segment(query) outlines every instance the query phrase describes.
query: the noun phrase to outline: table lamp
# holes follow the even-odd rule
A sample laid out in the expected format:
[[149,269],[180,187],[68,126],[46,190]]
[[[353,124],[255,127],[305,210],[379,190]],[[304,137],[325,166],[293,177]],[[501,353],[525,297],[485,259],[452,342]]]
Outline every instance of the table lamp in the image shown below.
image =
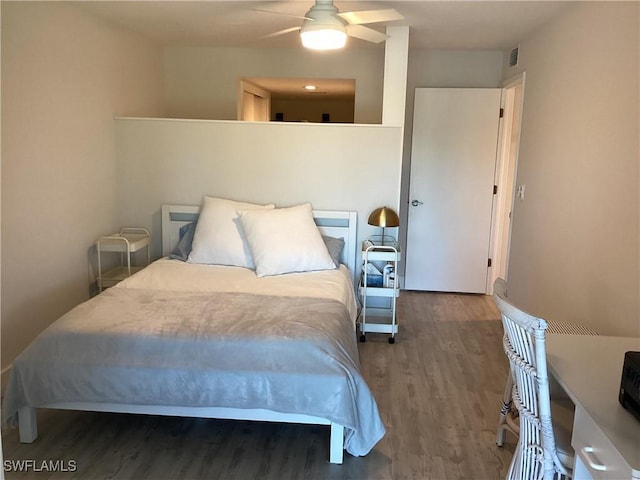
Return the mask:
[[399,218],[396,212],[392,209],[385,206],[376,209],[371,213],[368,219],[368,224],[373,226],[382,227],[382,245],[384,245],[384,239],[385,237],[384,232],[386,227],[399,227]]

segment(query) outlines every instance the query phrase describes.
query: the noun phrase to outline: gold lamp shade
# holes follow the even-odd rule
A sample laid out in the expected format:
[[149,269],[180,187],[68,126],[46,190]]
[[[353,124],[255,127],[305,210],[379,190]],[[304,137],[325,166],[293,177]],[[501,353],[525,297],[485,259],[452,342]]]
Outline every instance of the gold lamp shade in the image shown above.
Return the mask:
[[376,209],[371,213],[368,219],[368,224],[373,226],[384,227],[399,227],[399,218],[396,212],[392,209],[385,206]]
[[[368,219],[368,224],[373,226],[382,227],[381,245],[385,246],[385,227],[399,227],[399,217],[395,211],[385,206],[375,209],[370,215]],[[391,236],[390,239],[395,240]]]

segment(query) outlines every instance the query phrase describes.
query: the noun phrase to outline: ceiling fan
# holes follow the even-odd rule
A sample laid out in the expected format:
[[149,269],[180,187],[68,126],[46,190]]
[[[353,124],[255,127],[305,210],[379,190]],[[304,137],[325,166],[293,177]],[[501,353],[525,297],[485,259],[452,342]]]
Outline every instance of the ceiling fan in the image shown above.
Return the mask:
[[[302,17],[303,21],[302,26],[289,28],[267,35],[266,38],[298,31],[304,47],[319,50],[328,50],[341,48],[345,45],[347,36],[358,38],[370,42],[379,43],[387,39],[387,35],[371,28],[364,26],[364,24],[403,20],[403,16],[393,8],[388,9],[357,11],[340,13],[331,0],[317,0],[310,10]],[[263,12],[288,15],[280,12],[257,10]]]

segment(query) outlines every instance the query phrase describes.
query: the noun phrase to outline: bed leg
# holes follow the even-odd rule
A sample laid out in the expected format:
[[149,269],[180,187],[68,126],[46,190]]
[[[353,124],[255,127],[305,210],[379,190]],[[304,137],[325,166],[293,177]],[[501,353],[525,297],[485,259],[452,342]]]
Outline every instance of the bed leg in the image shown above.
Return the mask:
[[20,443],[32,443],[38,436],[37,426],[36,409],[33,407],[22,407],[18,413],[19,433]]
[[330,463],[337,464],[343,464],[344,437],[344,427],[335,423],[331,423],[330,454]]

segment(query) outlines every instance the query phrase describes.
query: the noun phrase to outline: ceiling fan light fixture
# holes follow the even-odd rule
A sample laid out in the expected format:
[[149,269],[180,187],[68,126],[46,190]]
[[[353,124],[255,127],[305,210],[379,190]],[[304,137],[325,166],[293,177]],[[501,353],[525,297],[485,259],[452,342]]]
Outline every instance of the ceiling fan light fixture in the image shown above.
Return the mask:
[[347,39],[346,21],[337,16],[338,12],[337,8],[333,4],[333,0],[316,0],[315,4],[305,15],[305,20],[300,30],[300,35],[302,43],[305,48],[316,50],[336,50],[344,47]]
[[[403,19],[402,15],[393,8],[377,10],[369,10],[340,13],[334,4],[334,0],[315,0],[315,4],[311,7],[303,17],[304,21],[301,27],[292,27],[267,35],[262,38],[269,38],[299,30],[302,44],[305,48],[319,50],[333,50],[343,48],[346,44],[347,36],[373,43],[380,43],[386,40],[389,36],[374,29],[365,26],[366,23],[375,23],[388,22]],[[283,15],[289,15],[282,12]]]
[[300,35],[302,43],[305,48],[316,50],[333,50],[343,48],[346,43],[347,34],[345,28],[333,27],[327,27],[319,29],[301,29]]

